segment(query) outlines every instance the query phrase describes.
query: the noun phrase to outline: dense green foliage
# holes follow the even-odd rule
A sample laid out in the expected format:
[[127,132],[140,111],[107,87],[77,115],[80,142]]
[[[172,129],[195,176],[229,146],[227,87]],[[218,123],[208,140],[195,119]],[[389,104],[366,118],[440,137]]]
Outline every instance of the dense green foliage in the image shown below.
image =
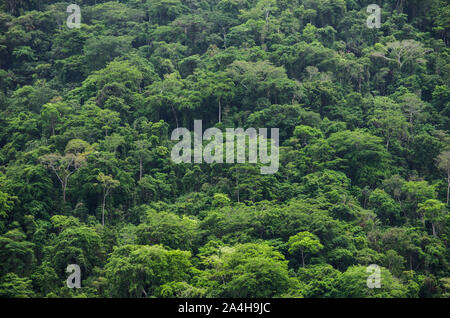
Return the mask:
[[[81,28],[68,28],[66,7],[72,2],[0,0],[0,297],[450,297],[449,247],[450,231],[448,192],[450,185],[450,6],[447,0],[132,0],[124,1],[74,0],[81,8]],[[262,175],[256,164],[175,164],[170,158],[172,130],[179,126],[192,130],[195,119],[203,119],[203,127],[276,127],[280,129],[280,169],[276,174]],[[367,27],[367,6],[374,2],[382,6],[382,24],[380,29]],[[69,289],[66,285],[68,264],[79,264],[82,275],[82,289]],[[372,263],[381,266],[381,288],[368,289],[366,267]]]

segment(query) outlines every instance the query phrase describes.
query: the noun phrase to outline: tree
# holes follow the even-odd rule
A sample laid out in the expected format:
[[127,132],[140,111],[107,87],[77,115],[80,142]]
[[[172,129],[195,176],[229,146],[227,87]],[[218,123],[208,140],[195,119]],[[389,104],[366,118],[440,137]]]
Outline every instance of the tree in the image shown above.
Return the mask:
[[384,258],[384,262],[386,265],[387,269],[391,272],[397,277],[399,277],[402,272],[404,268],[405,259],[402,256],[398,255],[396,251],[392,250],[389,250],[385,253]]
[[61,282],[50,262],[44,260],[41,265],[37,267],[31,276],[33,283],[38,286],[37,291],[39,297],[45,297],[53,291],[60,287]]
[[195,104],[190,101],[188,97],[189,93],[185,88],[185,83],[180,77],[179,73],[176,72],[171,74],[165,74],[163,81],[156,82],[149,86],[148,89],[149,96],[147,100],[153,109],[154,115],[159,117],[159,112],[169,106],[178,129],[179,125],[177,110],[185,108],[195,108]]
[[447,177],[447,190],[446,203],[449,204],[450,181],[450,151],[444,151],[438,156],[437,160],[438,164],[438,168],[442,170],[446,173]]
[[125,143],[125,139],[121,134],[117,133],[113,133],[112,135],[108,136],[107,135],[102,143],[106,151],[113,152],[115,156],[119,147],[123,145]]
[[206,105],[210,99],[217,101],[218,106],[218,123],[222,122],[222,102],[230,100],[234,95],[234,85],[233,81],[229,78],[225,72],[209,72],[207,73],[201,72],[198,74],[196,74],[198,78],[197,81],[198,88],[200,91]]
[[[1,191],[6,188],[6,179],[4,175],[0,171],[0,218],[6,219],[8,216],[8,214],[12,209],[14,205],[14,201],[18,198],[9,194],[9,193]],[[0,221],[0,230],[3,230],[3,223],[4,222]]]
[[150,141],[143,139],[144,140],[139,140],[135,141],[133,145],[135,149],[131,152],[134,155],[138,157],[139,163],[139,181],[141,181],[144,174],[144,162],[148,161],[152,158],[152,154],[149,148],[152,145]]
[[89,144],[81,140],[77,139],[73,139],[66,145],[65,155],[61,155],[58,153],[54,153],[42,156],[40,159],[41,163],[51,169],[57,177],[61,185],[63,192],[63,199],[64,205],[66,202],[66,192],[69,180],[72,175],[82,167],[84,166],[87,160],[87,156],[89,152]]
[[338,291],[335,290],[336,286],[336,281],[342,273],[328,264],[316,264],[306,267],[300,267],[297,272],[297,276],[300,282],[305,285],[302,289],[302,292],[305,298],[329,298]]
[[411,128],[415,127],[414,126],[414,120],[417,119],[423,110],[425,106],[425,103],[415,94],[409,93],[407,93],[399,97],[400,102],[402,106],[404,112],[407,114]]
[[445,216],[448,214],[445,204],[439,201],[440,200],[430,199],[423,203],[419,203],[418,206],[419,207],[418,212],[424,214],[424,219],[430,222],[432,226],[432,232],[434,237],[438,237],[438,229],[441,224],[445,221]]
[[289,250],[289,254],[298,254],[296,253],[301,252],[302,266],[305,267],[305,254],[310,253],[315,254],[319,252],[323,247],[318,238],[310,232],[304,231],[290,237],[288,242]]
[[4,276],[0,278],[0,297],[5,298],[30,298],[34,296],[31,279],[27,278],[22,278],[18,276],[14,273],[9,273]]
[[22,276],[29,273],[33,265],[34,259],[33,249],[34,245],[30,242],[26,241],[26,236],[20,229],[16,229],[6,232],[4,235],[0,236],[0,256],[3,261],[0,265],[0,276],[5,275],[8,273],[15,273]]
[[276,0],[259,0],[254,7],[247,11],[243,11],[240,18],[247,20],[249,19],[256,20],[263,18],[265,22],[265,26],[261,36],[262,40],[262,44],[264,45],[264,40],[269,34],[270,30],[269,25],[270,27],[270,15],[277,11],[278,11]]
[[219,193],[215,193],[213,197],[212,206],[215,207],[222,207],[230,205],[231,201],[226,194]]
[[106,200],[111,190],[119,186],[120,182],[117,180],[113,179],[113,177],[109,175],[105,175],[101,171],[97,177],[97,181],[101,184],[103,190],[102,205],[102,224],[104,227],[105,221],[105,217],[104,219],[105,212]]
[[207,267],[205,272],[201,273],[195,278],[203,286],[208,288],[207,296],[212,297],[230,297],[237,298],[254,297],[259,298],[280,296],[287,292],[289,288],[294,286],[295,280],[289,277],[287,263],[284,259],[283,255],[270,246],[264,243],[260,244],[253,243],[239,244],[232,246],[225,246],[218,244],[213,240],[200,250],[202,264]]
[[381,288],[368,288],[367,283],[370,274],[366,272],[366,267],[362,266],[350,266],[337,280],[335,289],[336,293],[332,297],[345,298],[402,298],[406,297],[407,288],[401,284],[399,280],[392,276],[392,274],[386,269],[382,267],[380,269],[380,274]]
[[110,297],[147,297],[157,294],[159,289],[165,284],[171,282],[182,282],[187,280],[190,276],[191,266],[191,253],[186,251],[174,250],[168,250],[159,245],[147,246],[149,245],[125,245],[115,249],[111,255],[105,267],[105,271],[107,282],[107,292]]
[[402,138],[407,127],[407,123],[401,111],[400,106],[393,101],[387,97],[376,97],[374,100],[374,113],[371,118],[369,122],[381,131],[386,141],[386,150],[389,150],[389,146],[393,138]]
[[427,181],[409,181],[404,183],[402,187],[402,191],[406,197],[404,201],[406,204],[405,208],[410,214],[409,216],[413,219],[418,217],[422,217],[422,222],[425,223],[424,215],[417,214],[418,205],[430,199],[434,199],[436,195],[434,186],[429,185]]
[[304,125],[300,125],[302,126],[296,126],[294,130],[294,134],[295,138],[297,138],[299,142],[301,147],[304,147],[308,145],[317,139],[323,138],[323,134],[319,129]]
[[425,48],[423,44],[414,40],[405,40],[392,42],[387,43],[386,46],[381,45],[377,45],[378,51],[372,54],[372,56],[382,58],[388,61],[395,62],[398,66],[401,71],[404,65],[418,63],[426,63],[424,56],[432,50]]
[[369,202],[368,207],[374,210],[378,217],[384,224],[395,225],[399,221],[400,217],[400,211],[401,213],[400,205],[396,202],[383,190],[379,189],[374,189],[376,190],[372,191],[369,197]]
[[344,159],[337,164],[337,169],[341,169],[345,171],[348,176],[358,184],[367,184],[374,185],[388,173],[389,169],[388,165],[390,159],[386,150],[382,145],[382,139],[360,129],[353,131],[341,131],[334,133],[327,139],[328,143],[334,150],[334,154],[335,158]]
[[127,52],[131,49],[131,38],[126,36],[101,36],[89,38],[86,42],[84,46],[84,52],[86,64],[86,73],[88,74],[93,71],[98,70],[106,66],[107,63],[111,61],[116,57]]
[[175,248],[183,250],[192,250],[198,239],[198,221],[192,218],[185,216],[181,217],[173,213],[165,212],[157,212],[153,210],[148,211],[145,223],[141,223],[137,228],[137,243],[144,245],[149,245],[160,244],[175,249]]
[[56,102],[48,103],[42,106],[41,115],[42,118],[47,122],[50,127],[51,131],[51,135],[54,136],[55,132],[56,126],[63,116],[65,112],[68,112],[69,108],[67,104],[63,102],[59,101],[54,101]]
[[102,109],[99,113],[99,118],[104,125],[102,127],[105,131],[105,136],[108,137],[110,131],[114,131],[119,125],[121,120],[120,118],[120,114],[118,112],[110,110],[111,109]]
[[243,105],[256,106],[255,102],[263,98],[275,104],[281,104],[288,103],[295,99],[298,88],[298,84],[287,77],[286,70],[282,67],[277,67],[266,61],[255,62],[235,61],[228,67],[227,71],[235,83],[237,92],[240,94],[235,97],[242,99],[241,102]]
[[85,280],[94,272],[95,268],[103,265],[105,254],[103,243],[100,235],[94,228],[82,224],[68,227],[63,230],[51,240],[48,245],[44,247],[44,261],[49,262],[60,279],[67,279],[66,270],[68,264],[75,264],[79,265],[83,274],[82,279]]
[[157,0],[155,1],[146,1],[145,6],[147,10],[149,15],[149,19],[152,19],[159,24],[166,24],[170,21],[174,19],[182,12],[184,8],[183,3],[179,0]]
[[167,174],[161,173],[157,172],[159,173],[155,173],[154,177],[150,175],[144,175],[142,179],[138,183],[140,189],[143,197],[144,202],[147,202],[151,200],[159,200],[170,197],[172,193],[172,188],[171,184],[167,182],[168,176]]

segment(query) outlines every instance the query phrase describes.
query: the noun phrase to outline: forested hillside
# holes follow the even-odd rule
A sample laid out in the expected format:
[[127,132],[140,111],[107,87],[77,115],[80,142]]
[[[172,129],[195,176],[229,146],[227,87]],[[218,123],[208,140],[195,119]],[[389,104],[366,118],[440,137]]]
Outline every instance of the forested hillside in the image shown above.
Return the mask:
[[[0,0],[0,297],[450,297],[449,249],[450,229],[449,206],[450,170],[450,3],[446,0],[134,0],[124,1],[76,0],[69,2],[46,0]],[[260,164],[176,163],[171,160],[171,133],[178,126],[193,130],[194,120],[203,120],[203,128],[280,128],[279,171],[273,174],[260,174]],[[67,288],[68,264],[81,266],[81,288]],[[69,28],[67,7],[74,2],[81,8],[81,27]],[[368,265],[381,266],[381,288],[368,288]],[[381,6],[381,28],[368,28],[369,4]]]

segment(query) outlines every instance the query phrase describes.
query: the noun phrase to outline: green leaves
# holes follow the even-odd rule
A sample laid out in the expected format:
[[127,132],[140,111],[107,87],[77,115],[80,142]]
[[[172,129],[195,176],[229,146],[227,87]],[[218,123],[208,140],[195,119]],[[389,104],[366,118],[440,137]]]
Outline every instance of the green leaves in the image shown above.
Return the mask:
[[439,228],[441,227],[446,220],[445,219],[448,213],[448,209],[446,208],[445,204],[438,200],[430,199],[423,203],[419,203],[418,206],[419,207],[418,212],[423,214],[426,220],[431,222],[433,232],[433,236],[437,237]]
[[78,264],[81,268],[82,274],[82,278],[85,279],[92,274],[94,267],[103,265],[104,257],[103,243],[99,234],[92,228],[88,227],[85,225],[81,225],[77,226],[71,226],[64,229],[54,238],[51,245],[47,246],[44,250],[45,259],[49,261],[60,279],[66,278],[66,274],[65,271],[68,264]]
[[369,208],[373,209],[377,215],[377,216],[382,222],[386,224],[393,225],[397,224],[400,219],[400,211],[401,213],[400,205],[396,202],[383,190],[379,189],[375,189],[369,196],[368,204]]
[[391,62],[395,62],[401,71],[404,66],[409,64],[410,65],[414,63],[426,63],[424,56],[433,50],[425,48],[423,44],[414,40],[405,40],[401,41],[390,42],[386,44],[386,46],[378,45],[379,51],[372,54],[372,56],[382,58]]
[[5,298],[30,298],[34,296],[32,288],[32,281],[27,278],[22,278],[13,273],[9,273],[0,279],[0,297]]
[[[189,278],[191,263],[191,253],[177,250],[167,250],[159,245],[150,246],[146,245],[125,245],[114,250],[105,267],[105,272],[108,283],[107,289],[109,297],[147,297],[158,293],[157,290],[166,283],[173,282],[183,282]],[[163,287],[162,293],[166,295],[167,289]]]
[[367,274],[366,267],[360,266],[351,266],[337,279],[336,288],[332,297],[344,298],[402,298],[406,297],[406,288],[385,268],[381,268],[381,288],[368,288],[367,284],[367,280],[370,274]]
[[405,140],[408,134],[407,130],[411,127],[412,121],[408,124],[405,117],[402,112],[400,106],[390,99],[385,97],[376,97],[374,100],[374,106],[373,115],[371,116],[370,123],[378,130],[379,130],[385,139],[386,143],[386,150],[389,150],[389,146],[393,140]]
[[[78,1],[82,9],[82,28],[68,29],[66,6],[63,2],[10,0],[0,4],[0,122],[0,297],[442,297],[448,295],[448,243],[450,236],[448,205],[450,186],[449,144],[450,110],[450,60],[448,52],[449,8],[445,0],[383,1],[381,29],[367,28],[367,1],[341,0],[201,0],[168,0]],[[193,121],[202,119],[205,128],[280,128],[280,168],[275,175],[260,175],[260,164],[175,164],[170,158],[172,130],[177,127],[192,128]],[[80,264],[82,272],[82,290],[69,290],[65,284],[67,264]],[[368,289],[366,265],[381,265],[382,289]]]
[[[274,104],[282,104],[287,103],[295,97],[298,89],[297,83],[289,79],[286,75],[285,69],[281,67],[275,67],[268,61],[254,62],[234,61],[228,68],[228,72],[238,87],[239,96],[243,99],[246,108],[250,106],[257,107],[266,103],[264,99],[269,101]],[[261,99],[260,104],[254,102],[254,98]]]
[[0,266],[0,276],[5,275],[8,273],[16,273],[20,275],[24,275],[29,274],[34,261],[33,244],[26,241],[26,235],[19,229],[15,229],[7,232],[4,235],[0,236],[0,259],[3,260]]
[[341,165],[346,174],[358,184],[366,184],[375,185],[380,178],[385,177],[388,173],[389,169],[388,165],[390,161],[387,152],[381,144],[381,139],[362,130],[356,130],[354,131],[345,131],[334,133],[328,138],[328,142],[335,151],[336,155],[344,160]]
[[[7,218],[9,212],[13,209],[14,199],[17,199],[17,197],[12,196],[7,193],[2,191],[1,189],[5,189],[7,184],[5,176],[1,172],[0,175],[0,218]],[[1,228],[0,229],[3,229],[3,224],[0,220],[0,224]]]
[[66,203],[66,192],[69,180],[70,177],[79,169],[85,165],[87,159],[86,158],[90,150],[90,145],[86,142],[80,139],[71,139],[66,146],[66,153],[64,156],[57,153],[48,154],[41,157],[40,158],[41,163],[50,169],[57,177],[61,185],[63,193],[63,202]]
[[89,74],[90,72],[98,70],[106,66],[107,63],[111,61],[116,57],[121,55],[131,50],[131,38],[127,36],[121,36],[117,37],[113,36],[100,36],[98,37],[89,38],[86,42],[84,46],[84,53],[86,64],[86,74]]
[[146,221],[137,227],[137,242],[140,244],[147,245],[160,244],[175,249],[175,248],[183,250],[192,250],[194,246],[198,243],[199,233],[199,225],[197,220],[186,216],[180,217],[172,213],[166,212],[157,212],[153,210],[149,210],[147,213]]
[[305,254],[310,254],[308,253],[314,254],[318,253],[323,247],[319,240],[311,233],[304,231],[290,237],[288,243],[289,248],[288,250],[290,254],[301,254],[303,267],[305,267]]
[[257,297],[261,298],[268,297],[280,296],[287,291],[289,287],[294,287],[295,281],[288,276],[287,263],[282,255],[270,246],[265,244],[249,244],[230,246],[226,246],[220,247],[202,261],[209,269],[195,279],[200,281],[201,285],[206,284],[212,287],[209,290],[210,296],[217,297],[245,297],[250,298]]

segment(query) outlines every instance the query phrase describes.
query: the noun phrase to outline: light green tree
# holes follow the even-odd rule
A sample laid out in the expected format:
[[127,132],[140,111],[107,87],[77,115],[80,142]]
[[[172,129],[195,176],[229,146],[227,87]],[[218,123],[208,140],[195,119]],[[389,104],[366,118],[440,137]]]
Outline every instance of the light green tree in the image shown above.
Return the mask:
[[104,227],[105,221],[105,212],[106,200],[110,193],[112,189],[117,188],[120,184],[121,183],[117,180],[113,179],[113,177],[109,175],[105,175],[101,171],[97,177],[97,179],[103,190],[102,203],[102,224]]
[[313,234],[309,232],[305,231],[290,237],[288,242],[289,250],[288,250],[290,254],[296,254],[300,251],[302,262],[302,266],[305,267],[305,255],[309,253],[314,254],[318,253],[322,248],[323,250],[323,245],[321,244],[319,239]]
[[85,165],[90,149],[89,143],[79,139],[72,139],[66,146],[65,154],[54,153],[42,156],[40,159],[41,163],[51,169],[58,179],[61,185],[63,193],[63,202],[66,203],[66,193],[69,180],[72,175],[78,170]]
[[418,212],[422,214],[425,220],[430,222],[432,226],[432,232],[434,237],[438,237],[438,230],[441,224],[445,221],[445,217],[448,212],[446,207],[444,203],[443,203],[438,200],[433,199],[429,199],[423,203],[418,203]]

